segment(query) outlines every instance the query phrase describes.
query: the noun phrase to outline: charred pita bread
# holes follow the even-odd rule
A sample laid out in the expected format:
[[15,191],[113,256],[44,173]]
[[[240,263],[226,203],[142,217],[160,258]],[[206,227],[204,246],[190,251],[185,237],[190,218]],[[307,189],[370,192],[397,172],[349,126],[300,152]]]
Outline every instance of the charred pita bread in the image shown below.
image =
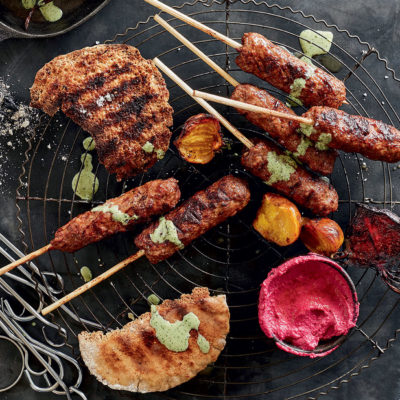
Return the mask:
[[[104,334],[100,331],[90,333],[82,332],[78,336],[81,355],[90,372],[102,383],[114,389],[145,393],[157,391],[164,391],[188,381],[217,359],[226,344],[226,336],[229,331],[229,320],[230,316],[225,296],[210,296],[208,288],[195,288],[191,294],[185,294],[176,300],[167,300],[152,310],[169,322],[183,321],[188,314],[194,313],[199,321],[198,330],[191,328],[187,350],[178,352],[170,350],[158,340],[156,331],[151,324],[152,313],[148,312],[121,328]],[[210,345],[207,352],[198,345],[199,334],[203,336]]]

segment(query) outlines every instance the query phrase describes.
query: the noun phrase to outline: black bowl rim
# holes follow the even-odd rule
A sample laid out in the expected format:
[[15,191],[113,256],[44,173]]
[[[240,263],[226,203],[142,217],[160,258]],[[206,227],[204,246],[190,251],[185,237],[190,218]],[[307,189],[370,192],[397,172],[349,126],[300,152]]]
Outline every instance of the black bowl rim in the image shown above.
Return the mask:
[[111,0],[103,0],[103,2],[93,10],[78,21],[68,27],[57,32],[49,33],[45,34],[35,33],[35,34],[24,31],[22,28],[17,28],[7,24],[4,22],[0,21],[0,30],[3,30],[8,36],[8,38],[48,38],[57,36],[65,33],[79,26],[84,23],[91,18],[107,5]]

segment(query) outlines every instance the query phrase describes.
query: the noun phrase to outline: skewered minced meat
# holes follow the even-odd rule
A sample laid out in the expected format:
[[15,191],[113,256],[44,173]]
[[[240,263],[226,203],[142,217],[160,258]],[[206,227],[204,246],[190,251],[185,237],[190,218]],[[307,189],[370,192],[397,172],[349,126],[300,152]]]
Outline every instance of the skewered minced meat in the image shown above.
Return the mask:
[[118,197],[107,200],[103,205],[95,207],[91,210],[79,215],[57,230],[54,238],[51,242],[52,248],[67,252],[74,252],[86,246],[91,243],[97,242],[118,232],[124,232],[131,228],[135,225],[146,221],[152,216],[162,214],[169,211],[176,205],[180,198],[180,192],[177,180],[173,178],[165,180],[155,180],[133,189],[125,193]]
[[[328,175],[332,173],[337,155],[337,152],[331,149],[325,150],[320,150],[316,147],[318,145],[302,134],[298,132],[300,125],[297,121],[290,120],[241,109],[238,109],[250,122],[264,130],[273,138],[293,154],[295,158],[308,165],[310,169],[324,175]],[[236,87],[231,96],[232,99],[292,115],[296,114],[282,102],[277,99],[264,90],[249,84],[241,84]]]
[[242,46],[239,50],[239,55],[236,59],[236,64],[244,71],[255,75],[287,93],[292,93],[293,96],[307,106],[317,105],[337,108],[341,106],[346,99],[346,91],[344,83],[335,77],[322,70],[299,59],[285,49],[273,43],[259,33],[244,33],[242,40]]
[[245,181],[230,175],[228,175],[215,182],[205,190],[199,191],[181,205],[144,230],[135,240],[135,245],[141,249],[145,250],[145,254],[151,263],[155,264],[168,258],[172,255],[179,249],[187,245],[210,229],[221,223],[241,210],[247,205],[250,199],[250,193]]

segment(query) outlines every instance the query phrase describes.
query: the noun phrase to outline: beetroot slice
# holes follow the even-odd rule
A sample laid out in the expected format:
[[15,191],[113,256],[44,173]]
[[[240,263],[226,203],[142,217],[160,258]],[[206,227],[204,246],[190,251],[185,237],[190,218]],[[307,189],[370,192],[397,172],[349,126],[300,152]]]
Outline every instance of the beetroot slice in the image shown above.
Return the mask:
[[400,250],[400,217],[387,209],[378,209],[374,207],[361,204],[357,204],[356,211],[346,235],[346,247],[345,254],[347,257],[347,264],[355,266],[376,268],[385,279],[388,273],[391,278],[395,274],[400,276],[399,264]]

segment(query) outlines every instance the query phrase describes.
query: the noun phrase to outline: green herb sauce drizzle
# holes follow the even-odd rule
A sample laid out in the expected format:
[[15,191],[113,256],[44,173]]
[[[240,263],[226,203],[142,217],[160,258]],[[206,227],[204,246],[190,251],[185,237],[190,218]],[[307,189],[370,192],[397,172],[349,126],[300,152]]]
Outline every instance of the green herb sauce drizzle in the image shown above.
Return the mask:
[[172,221],[164,219],[166,218],[162,216],[159,220],[159,225],[155,230],[150,236],[151,240],[155,243],[164,243],[166,240],[176,245],[180,249],[184,248],[183,243],[179,239],[176,227],[175,226]]
[[[172,323],[164,319],[159,313],[155,305],[151,305],[151,315],[150,324],[155,330],[157,339],[166,347],[170,350],[176,352],[182,352],[187,350],[189,346],[190,331],[193,329],[199,331],[200,320],[192,311],[184,316],[182,321],[176,321]],[[210,349],[210,345],[206,338],[199,333],[198,334],[197,343],[201,351],[206,354]]]
[[267,168],[270,174],[270,178],[265,182],[269,185],[273,184],[280,181],[288,181],[293,173],[296,171],[297,165],[296,161],[287,155],[279,155],[273,151],[269,151],[267,157],[267,162],[268,160]]
[[130,221],[135,220],[139,218],[137,215],[130,216],[130,215],[121,211],[118,206],[111,203],[107,203],[109,204],[105,204],[95,207],[90,211],[97,212],[110,213],[114,221],[119,222],[123,225],[127,225]]
[[72,188],[76,195],[82,199],[87,200],[92,200],[94,194],[98,191],[99,185],[99,181],[97,177],[92,173],[93,168],[92,161],[92,156],[89,154],[82,154],[81,161],[84,165],[83,169],[74,176],[72,180]]

